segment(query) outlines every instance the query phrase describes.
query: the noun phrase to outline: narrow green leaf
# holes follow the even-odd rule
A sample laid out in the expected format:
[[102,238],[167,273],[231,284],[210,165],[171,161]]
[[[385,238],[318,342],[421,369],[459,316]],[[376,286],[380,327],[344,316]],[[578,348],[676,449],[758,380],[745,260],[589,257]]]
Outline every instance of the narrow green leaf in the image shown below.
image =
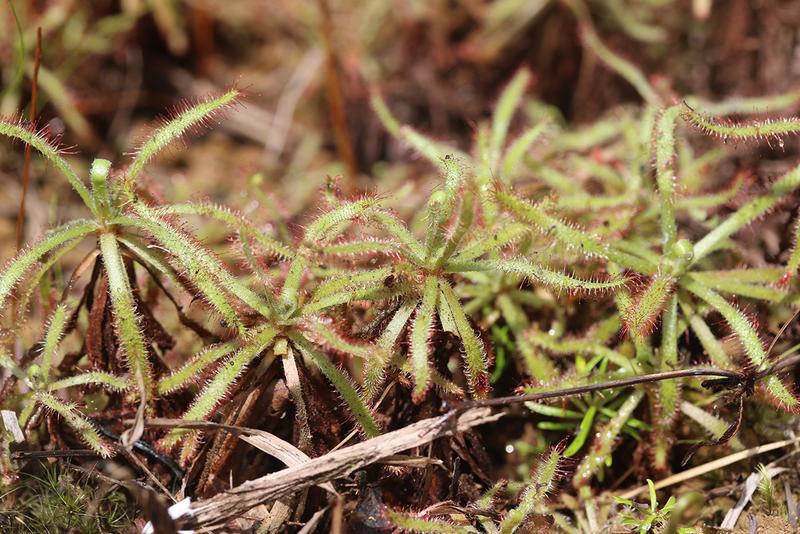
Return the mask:
[[664,308],[667,301],[673,293],[676,281],[667,271],[658,271],[650,280],[648,285],[642,292],[635,296],[632,305],[624,314],[625,322],[628,330],[640,336],[648,335],[656,325],[658,316]]
[[242,95],[237,89],[231,89],[219,97],[203,101],[184,109],[151,135],[141,146],[138,150],[136,156],[124,176],[124,187],[128,189],[136,179],[145,166],[157,153],[182,136],[190,129],[208,121],[210,117],[223,108],[232,104]]
[[161,208],[161,212],[166,214],[195,215],[210,217],[226,224],[233,230],[243,233],[253,239],[267,251],[280,258],[290,258],[295,254],[292,249],[267,236],[249,220],[245,216],[226,207],[210,203],[186,203],[168,205]]
[[455,154],[458,159],[469,159],[467,155],[450,146],[438,142],[422,134],[409,126],[401,126],[397,119],[393,116],[380,95],[374,93],[371,98],[371,103],[374,111],[386,130],[396,138],[406,143],[419,153],[435,166],[439,167],[447,154]]
[[61,157],[56,146],[40,133],[22,124],[0,120],[0,134],[21,140],[35,149],[39,152],[64,175],[81,198],[85,205],[97,216],[96,209],[90,193],[84,184],[66,160]]
[[702,317],[681,300],[680,302],[684,317],[688,317],[690,327],[698,338],[701,344],[715,365],[723,369],[730,369],[732,365],[731,361],[720,342],[713,333],[708,325]]
[[459,336],[464,348],[464,359],[466,366],[465,374],[468,380],[470,389],[474,396],[482,398],[488,394],[489,380],[488,363],[483,343],[473,329],[458,299],[449,283],[442,279],[439,283],[441,294],[451,313]]
[[219,261],[215,258],[203,247],[195,243],[193,239],[164,221],[155,211],[137,202],[133,207],[142,218],[126,219],[123,223],[140,227],[149,233],[157,241],[176,259],[179,266],[183,269],[186,276],[203,295],[211,306],[220,314],[231,327],[240,327],[240,321],[229,301],[225,288],[256,310],[268,317],[273,313],[270,307],[263,299],[232,276]]
[[410,338],[410,350],[414,381],[413,397],[418,401],[423,398],[430,380],[430,365],[428,361],[428,356],[430,351],[429,342],[432,332],[438,293],[438,282],[436,277],[428,276],[425,281],[421,303],[413,320]]
[[34,394],[37,401],[49,409],[61,416],[78,434],[86,444],[104,458],[108,458],[112,456],[113,451],[110,445],[103,440],[95,428],[77,408],[74,404],[61,401],[48,392],[38,391]]
[[747,139],[768,140],[778,140],[784,137],[800,132],[800,118],[794,117],[790,118],[772,119],[764,121],[756,121],[752,120],[735,124],[729,122],[724,123],[709,116],[703,115],[687,105],[684,105],[684,116],[688,122],[708,134],[717,136],[725,140],[743,140]]
[[741,342],[748,358],[756,370],[761,370],[766,363],[766,354],[761,340],[754,326],[748,317],[711,289],[696,281],[690,275],[681,280],[681,286],[700,298],[722,315]]
[[[211,415],[215,408],[226,399],[232,386],[245,371],[250,363],[262,353],[270,347],[277,333],[271,326],[263,326],[250,332],[240,346],[216,371],[211,379],[197,396],[190,407],[181,418],[187,421],[205,420]],[[173,445],[190,432],[185,429],[173,429],[161,442],[162,446],[169,447]],[[223,345],[215,350],[200,354],[193,364],[197,368],[200,360],[210,363],[212,356],[222,357]],[[174,383],[181,385],[177,378]]]
[[131,285],[121,256],[115,234],[103,233],[100,237],[100,247],[108,282],[109,291],[113,309],[115,326],[128,368],[131,375],[130,380],[134,381],[136,376],[141,375],[144,381],[145,391],[139,392],[144,398],[148,397],[152,387],[152,372],[145,341],[142,334],[136,314],[136,305],[133,297]]
[[536,469],[531,475],[532,483],[526,488],[521,497],[519,505],[508,512],[501,522],[499,528],[501,534],[511,534],[518,526],[522,524],[529,515],[534,512],[548,494],[555,489],[561,474],[561,464],[563,456],[559,448],[555,447],[540,461]]
[[784,289],[757,284],[753,284],[732,279],[720,277],[708,273],[700,272],[693,272],[692,275],[697,281],[719,292],[724,293],[773,302],[780,302],[789,294]]
[[96,385],[105,387],[114,391],[125,391],[130,385],[126,380],[122,378],[109,373],[96,371],[89,371],[55,381],[51,383],[47,386],[48,391],[52,391],[82,385]]
[[594,419],[597,412],[597,406],[592,404],[584,415],[581,421],[576,435],[565,450],[563,454],[565,457],[569,457],[573,456],[581,450],[585,443],[593,426]]
[[59,345],[64,334],[67,319],[66,306],[62,304],[56,307],[50,318],[46,328],[45,341],[42,351],[41,364],[42,381],[46,384],[49,380],[49,374],[58,350]]
[[349,272],[342,276],[331,277],[321,281],[312,294],[311,301],[338,293],[338,292],[356,287],[370,287],[376,284],[382,284],[392,274],[393,270],[391,267],[383,267],[359,272]]
[[389,509],[386,513],[391,524],[404,531],[426,534],[470,534],[479,532],[472,527],[464,525],[458,525],[441,520],[428,519]]
[[405,224],[398,219],[394,214],[384,210],[375,210],[370,215],[371,219],[377,223],[393,237],[406,247],[405,255],[414,263],[420,263],[425,256],[425,251],[424,247],[413,235],[408,229]]
[[472,240],[461,249],[451,260],[455,263],[472,260],[490,252],[498,251],[510,244],[520,240],[530,233],[530,229],[525,225],[517,223],[504,224],[497,230],[479,238]]
[[711,252],[724,240],[765,213],[776,205],[787,195],[800,186],[800,166],[797,166],[772,185],[768,194],[754,198],[730,215],[695,244],[693,263],[696,263]]
[[508,134],[509,127],[514,115],[518,108],[523,95],[532,78],[529,70],[521,68],[517,72],[501,93],[495,106],[492,118],[491,133],[488,145],[491,168],[496,169]]
[[634,87],[645,102],[651,105],[658,106],[662,104],[662,100],[656,92],[640,69],[636,66],[610,50],[600,39],[593,28],[587,24],[581,24],[581,35],[584,45],[597,55],[600,60],[613,71],[619,75]]
[[300,352],[314,363],[337,390],[349,408],[351,413],[360,426],[365,435],[370,438],[380,434],[380,430],[375,422],[369,409],[363,402],[348,376],[337,366],[332,363],[325,354],[313,348],[307,341],[297,334],[290,334],[290,339]]
[[681,111],[681,106],[672,106],[664,111],[657,120],[654,135],[654,141],[656,149],[656,175],[660,202],[661,224],[664,250],[668,250],[676,240],[677,228],[675,217],[675,189],[676,175],[674,167],[675,153],[675,131],[676,123]]
[[50,231],[39,241],[29,248],[23,250],[6,265],[0,274],[0,310],[5,308],[6,301],[10,294],[31,266],[41,259],[45,255],[63,245],[85,237],[99,228],[94,221],[77,220],[58,227]]
[[532,263],[525,258],[511,259],[485,260],[486,270],[494,269],[509,273],[518,274],[531,278],[546,285],[559,290],[584,291],[588,293],[616,288],[624,285],[624,279],[618,278],[606,281],[592,280],[584,280]]
[[541,206],[532,204],[510,193],[502,191],[496,191],[496,198],[514,217],[538,227],[549,236],[585,254],[592,256],[598,256],[615,262],[627,268],[633,269],[641,273],[651,273],[655,271],[655,267],[646,261],[615,249],[601,242],[589,233],[578,229],[546,213]]
[[[680,406],[682,412],[701,426],[709,434],[712,439],[718,439],[724,434],[731,424],[687,401],[683,401]],[[729,442],[734,450],[740,450],[744,447],[738,436],[733,436]]]
[[226,342],[211,346],[205,347],[183,365],[159,381],[158,386],[158,393],[162,395],[170,393],[184,387],[199,376],[206,368],[222,358],[232,353],[236,348],[235,342]]
[[573,478],[573,486],[577,488],[587,486],[602,467],[608,456],[612,453],[617,441],[617,437],[625,424],[644,396],[644,390],[637,389],[629,395],[617,411],[617,415],[599,430],[587,456],[580,463]]

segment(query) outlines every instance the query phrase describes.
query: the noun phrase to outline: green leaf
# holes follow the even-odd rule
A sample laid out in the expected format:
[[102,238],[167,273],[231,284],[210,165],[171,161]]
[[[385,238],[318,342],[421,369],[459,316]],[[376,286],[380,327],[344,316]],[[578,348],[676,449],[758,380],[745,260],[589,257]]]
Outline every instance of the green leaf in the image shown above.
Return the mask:
[[688,122],[708,134],[717,136],[725,140],[742,140],[751,139],[774,141],[800,132],[800,119],[795,117],[760,121],[751,120],[737,124],[729,123],[723,123],[710,116],[703,115],[687,105],[683,106],[684,117]]
[[583,291],[589,293],[617,288],[624,284],[624,279],[618,278],[606,281],[592,280],[585,280],[535,264],[523,258],[510,259],[486,260],[483,263],[485,270],[498,270],[509,273],[523,275],[558,290]]
[[103,386],[114,391],[124,391],[130,386],[129,382],[122,378],[109,373],[96,371],[92,371],[82,373],[55,381],[51,383],[47,386],[48,391],[52,391],[82,385],[94,385]]
[[236,346],[234,342],[226,342],[224,343],[202,348],[194,357],[179,368],[173,371],[167,376],[160,380],[158,384],[158,393],[162,395],[170,393],[184,387],[199,376],[207,367],[213,364],[220,359],[234,352]]
[[67,319],[66,306],[62,304],[56,307],[49,320],[46,330],[44,346],[42,350],[41,369],[43,383],[49,382],[49,376],[59,345],[64,334]]
[[406,300],[400,306],[384,329],[378,340],[381,350],[376,353],[385,359],[374,358],[367,361],[364,367],[363,395],[366,400],[373,400],[384,380],[386,368],[391,357],[395,352],[395,348],[400,337],[411,316],[417,307],[419,301],[413,300]]
[[23,277],[30,267],[46,255],[59,247],[85,237],[99,228],[94,221],[77,220],[58,227],[50,231],[39,241],[29,248],[23,250],[6,265],[0,274],[0,310],[5,308],[6,301],[10,294]]
[[37,401],[49,409],[55,412],[63,418],[69,426],[73,428],[88,446],[104,458],[108,458],[112,456],[113,451],[110,445],[103,440],[96,429],[77,408],[75,404],[63,402],[47,392],[42,391],[38,391],[34,394]]
[[518,138],[513,141],[507,150],[501,166],[500,176],[506,183],[510,183],[513,177],[515,170],[519,163],[532,145],[550,130],[552,126],[550,121],[545,120],[523,132]]
[[143,228],[173,256],[195,288],[201,292],[208,302],[225,320],[232,327],[240,327],[240,321],[229,301],[226,289],[264,316],[270,317],[273,311],[266,301],[231,275],[218,259],[187,235],[173,227],[159,216],[157,212],[137,202],[133,207],[142,219],[125,219],[124,223]]
[[402,126],[392,114],[379,94],[373,93],[371,103],[374,111],[386,130],[396,138],[408,144],[435,166],[439,167],[447,154],[455,154],[458,159],[468,160],[469,156],[452,147],[438,142],[420,133],[409,126]]
[[495,194],[498,201],[503,206],[516,218],[533,225],[546,232],[548,236],[586,255],[601,257],[642,273],[648,274],[655,271],[655,267],[645,260],[618,250],[600,241],[590,233],[579,229],[573,226],[547,214],[541,205],[534,205],[510,193],[498,190]]
[[59,154],[58,148],[42,134],[20,123],[11,122],[6,120],[0,120],[0,134],[21,140],[35,149],[40,153],[53,165],[59,169],[79,195],[86,206],[97,216],[96,209],[91,195],[85,185],[72,168]]
[[186,203],[168,205],[160,208],[161,213],[168,214],[195,215],[207,216],[224,223],[232,229],[242,233],[254,240],[272,254],[279,258],[291,258],[295,252],[290,248],[267,236],[243,215],[223,206],[210,203]]
[[369,409],[363,402],[348,376],[337,366],[332,363],[325,354],[313,348],[302,336],[290,333],[289,337],[293,343],[303,355],[310,359],[333,385],[342,397],[367,438],[375,437],[380,434],[379,428],[375,422]]
[[428,356],[430,351],[429,342],[432,333],[438,293],[438,281],[436,277],[428,276],[425,280],[421,303],[413,320],[410,338],[410,350],[413,374],[415,384],[413,392],[414,399],[418,401],[422,399],[428,386],[430,378],[430,365],[428,361]]
[[661,225],[664,250],[668,251],[676,239],[677,231],[675,216],[675,188],[676,176],[674,167],[675,153],[675,125],[681,110],[681,106],[673,106],[662,112],[657,121],[653,139],[656,149],[656,176],[660,203]]
[[613,418],[597,432],[596,437],[590,448],[590,452],[580,463],[573,478],[573,486],[577,488],[589,485],[591,481],[599,472],[616,445],[618,435],[644,396],[644,390],[636,389],[629,395],[617,411],[617,415]]
[[517,109],[524,93],[531,80],[531,75],[529,70],[521,68],[517,72],[501,93],[494,110],[492,117],[491,134],[489,140],[489,152],[491,168],[496,169],[507,137],[510,124]]
[[662,105],[662,100],[656,92],[640,69],[635,65],[610,50],[600,39],[593,28],[587,24],[581,24],[581,35],[584,45],[594,53],[603,63],[633,86],[645,102],[651,105],[658,106]]
[[787,195],[800,186],[800,166],[797,166],[771,185],[769,192],[765,195],[754,198],[730,215],[695,244],[693,263],[696,263],[715,249],[724,240],[765,213],[779,203]]
[[426,519],[409,514],[389,509],[385,512],[389,520],[395,527],[404,531],[419,533],[444,534],[467,534],[479,532],[470,526],[457,525],[441,520]]
[[464,348],[464,359],[466,366],[466,374],[471,391],[477,398],[483,398],[488,394],[489,382],[488,363],[483,343],[473,329],[458,299],[449,283],[445,280],[441,279],[439,283],[441,294],[450,311]]
[[631,307],[625,311],[624,318],[628,330],[640,336],[647,336],[656,325],[658,316],[664,308],[667,301],[673,293],[676,280],[668,273],[664,271],[658,271],[651,279],[647,287],[642,292],[635,296]]
[[148,351],[141,331],[136,313],[136,304],[133,297],[131,285],[121,256],[115,234],[103,233],[100,237],[100,248],[107,277],[110,296],[114,313],[114,323],[132,381],[139,375],[144,379],[145,391],[140,392],[143,398],[147,398],[152,388],[152,371],[148,356]]
[[756,370],[762,370],[766,362],[766,354],[760,338],[754,326],[748,317],[711,289],[694,280],[693,275],[687,275],[681,282],[681,286],[700,298],[722,315],[741,342],[747,356]]
[[[227,398],[231,387],[245,371],[249,363],[270,347],[277,333],[271,326],[263,326],[249,332],[239,348],[217,369],[211,379],[197,396],[189,408],[181,418],[186,421],[205,420],[211,415],[215,408]],[[161,442],[162,446],[169,448],[190,432],[184,429],[173,429]],[[212,351],[199,355],[193,363],[196,368],[200,360],[211,363]],[[213,351],[213,355],[221,358],[224,344]],[[173,383],[180,384],[180,379],[175,379]]]
[[499,529],[502,534],[509,534],[526,519],[555,487],[561,474],[561,466],[563,455],[557,446],[541,459],[531,478],[532,482],[525,490],[521,497],[519,505],[508,512],[501,522]]
[[[709,434],[712,439],[719,439],[728,429],[731,424],[687,401],[684,401],[679,405],[682,412],[701,426]],[[730,441],[731,446],[736,450],[742,449],[743,445],[737,436],[733,436]]]
[[597,406],[592,404],[584,415],[580,423],[577,434],[564,451],[563,455],[566,457],[571,457],[581,450],[585,443],[593,426],[594,419],[597,412]]
[[219,97],[202,101],[192,106],[186,107],[148,137],[137,151],[136,156],[124,175],[123,191],[130,188],[147,163],[159,152],[186,133],[191,128],[196,127],[209,120],[217,112],[224,108],[233,104],[241,95],[240,91],[231,89]]

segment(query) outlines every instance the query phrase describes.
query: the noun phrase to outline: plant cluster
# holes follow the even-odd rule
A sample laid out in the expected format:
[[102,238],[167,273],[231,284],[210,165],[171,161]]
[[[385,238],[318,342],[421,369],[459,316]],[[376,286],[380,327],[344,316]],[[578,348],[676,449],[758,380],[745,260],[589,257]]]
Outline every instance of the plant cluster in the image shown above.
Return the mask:
[[[57,441],[71,439],[52,422],[59,416],[80,440],[104,457],[118,447],[102,435],[88,413],[115,410],[138,417],[179,415],[186,421],[210,420],[244,383],[256,383],[279,366],[291,393],[301,435],[312,436],[304,406],[315,393],[297,371],[307,366],[320,372],[339,394],[357,431],[369,438],[384,432],[378,399],[390,376],[405,386],[412,402],[489,398],[494,384],[523,377],[525,393],[671,370],[708,357],[717,368],[764,374],[773,362],[754,309],[774,323],[797,301],[798,236],[782,265],[746,266],[736,234],[782,206],[800,186],[800,166],[756,185],[737,174],[716,191],[708,184],[725,153],[716,149],[697,155],[691,137],[695,128],[731,139],[765,139],[778,145],[799,129],[795,119],[729,124],[722,116],[750,112],[751,100],[711,106],[692,98],[670,106],[637,70],[589,38],[600,58],[644,93],[646,107],[622,109],[590,126],[570,130],[548,109],[524,98],[531,73],[521,69],[502,92],[490,120],[477,126],[474,148],[466,152],[400,124],[376,92],[372,107],[388,131],[442,171],[442,178],[409,222],[396,215],[399,193],[340,195],[334,182],[322,192],[322,209],[291,234],[278,224],[263,226],[232,210],[209,203],[175,204],[161,201],[141,182],[147,164],[161,151],[241,98],[237,89],[181,107],[142,142],[126,166],[96,158],[88,171],[89,187],[45,133],[18,120],[0,120],[0,134],[30,144],[65,177],[83,202],[88,217],[59,225],[18,254],[0,272],[0,308],[4,324],[0,363],[8,376],[0,394],[4,406],[14,408],[29,440],[35,441],[44,425]],[[564,459],[577,457],[570,484],[588,501],[593,481],[603,477],[623,434],[646,446],[651,471],[664,474],[672,468],[676,416],[681,411],[702,425],[717,442],[727,441],[737,429],[702,409],[696,381],[667,381],[570,399],[560,406],[528,403],[543,431],[575,431],[571,441],[551,450],[524,482],[516,503],[504,515],[488,514],[499,487],[482,496],[471,513],[485,532],[512,532],[539,517],[558,481],[567,478]],[[784,411],[800,412],[800,403],[787,379],[771,374],[759,382],[759,395]],[[195,459],[201,436],[197,430],[174,429],[159,437],[162,451],[181,445],[180,460],[186,466]],[[172,302],[182,336],[191,337],[192,355],[168,358],[176,340],[162,324],[160,299]],[[220,252],[189,229],[191,217],[203,217],[226,228],[233,238]],[[402,529],[446,531],[457,526],[409,512],[389,511],[389,520]],[[659,509],[654,496],[644,518],[628,514],[623,523],[642,529],[666,521],[675,501]],[[25,347],[22,332],[29,309],[38,306],[38,314],[49,317],[35,342]],[[90,246],[59,291],[51,283],[63,257]],[[797,101],[780,95],[766,101],[774,110]],[[682,353],[687,338],[697,342],[704,355]],[[202,307],[204,320],[193,318],[186,303]],[[744,390],[739,392],[738,423],[742,417]],[[73,332],[76,350],[63,349]],[[14,468],[6,454],[3,469]]]

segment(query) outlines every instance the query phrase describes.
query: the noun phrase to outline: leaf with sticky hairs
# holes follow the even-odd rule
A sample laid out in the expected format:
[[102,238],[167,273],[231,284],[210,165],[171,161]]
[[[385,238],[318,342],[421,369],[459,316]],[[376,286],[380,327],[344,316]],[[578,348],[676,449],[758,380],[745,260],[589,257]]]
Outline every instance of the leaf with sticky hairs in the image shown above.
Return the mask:
[[77,386],[86,385],[102,386],[113,391],[125,391],[131,386],[126,380],[118,376],[109,373],[97,371],[90,371],[60,379],[48,384],[47,389],[51,391]]
[[694,264],[716,249],[721,242],[752,222],[782,201],[790,193],[800,186],[800,166],[797,166],[771,185],[767,194],[754,198],[729,216],[701,239],[694,246],[694,256],[693,260]]
[[507,209],[514,217],[537,227],[551,237],[589,256],[595,256],[616,262],[625,267],[644,273],[650,273],[655,271],[655,267],[645,260],[615,249],[607,244],[603,243],[589,233],[578,229],[548,214],[541,205],[532,204],[511,193],[498,189],[495,193],[496,200]]
[[109,458],[113,453],[111,446],[102,438],[96,429],[77,408],[75,404],[63,402],[47,392],[37,391],[35,397],[37,401],[48,409],[56,413],[64,419],[79,435],[86,444],[104,458]]
[[[725,433],[730,426],[728,422],[724,421],[718,417],[687,401],[684,401],[679,405],[682,412],[702,427],[709,434],[712,439],[718,439]],[[732,447],[736,450],[742,449],[743,445],[737,436],[733,436],[730,441]]]
[[50,372],[66,327],[67,317],[67,307],[63,304],[56,307],[51,315],[45,330],[45,339],[41,359],[41,376],[44,383],[48,382]]
[[[243,374],[249,364],[263,352],[269,348],[277,334],[276,330],[268,326],[263,326],[249,333],[239,348],[220,365],[213,377],[205,386],[182,417],[186,421],[205,420],[213,411],[219,405],[227,398],[231,388],[239,376]],[[163,447],[170,447],[183,438],[189,431],[185,429],[174,429],[160,442]],[[218,350],[201,354],[200,358],[216,356],[220,357],[224,356],[222,345]]]
[[396,527],[405,531],[422,533],[461,534],[467,534],[480,532],[469,525],[457,525],[453,523],[441,520],[430,519],[406,512],[401,512],[393,510],[387,510],[386,513],[390,522]]
[[624,278],[610,279],[606,281],[594,280],[583,280],[562,272],[553,270],[543,266],[535,264],[524,258],[488,260],[481,262],[476,262],[476,268],[489,271],[494,269],[513,274],[518,274],[532,279],[555,289],[590,293],[618,288],[624,284]]
[[429,344],[434,324],[434,317],[438,295],[438,285],[436,277],[430,276],[426,278],[422,295],[421,303],[413,320],[410,336],[410,351],[414,382],[413,398],[417,401],[422,400],[428,386],[430,378],[430,365],[428,359],[430,348]]
[[185,387],[198,377],[203,371],[216,362],[232,353],[236,349],[235,342],[226,342],[220,344],[207,347],[198,352],[195,356],[180,367],[159,381],[157,388],[159,394],[168,394],[181,388]]
[[441,294],[440,296],[447,305],[452,315],[458,335],[462,342],[464,349],[464,359],[466,366],[466,373],[471,391],[477,398],[483,398],[488,394],[489,384],[488,362],[483,342],[475,332],[450,284],[445,280],[439,280]]
[[41,154],[65,176],[71,185],[79,195],[86,206],[96,215],[96,208],[89,191],[67,161],[63,159],[59,153],[59,148],[42,131],[38,131],[25,125],[19,120],[0,119],[0,134],[21,140],[37,150]]
[[514,76],[504,89],[498,99],[493,112],[491,126],[491,134],[489,140],[489,155],[492,168],[496,168],[506,141],[511,121],[518,108],[523,95],[532,78],[529,70],[522,67]]
[[120,252],[116,238],[113,234],[103,233],[100,237],[100,246],[108,283],[110,297],[114,312],[114,322],[127,365],[132,377],[141,376],[144,381],[145,390],[139,393],[144,397],[148,397],[151,390],[153,381],[152,370],[145,342],[136,313],[136,305],[132,292],[132,288]]
[[372,108],[386,130],[394,137],[412,147],[436,167],[440,166],[446,155],[453,154],[459,159],[468,160],[469,156],[448,145],[439,142],[406,125],[401,125],[391,112],[382,98],[377,92],[373,92],[371,99]]
[[782,138],[800,133],[800,118],[795,117],[778,119],[757,120],[735,123],[718,119],[701,113],[684,103],[683,110],[684,119],[689,123],[707,134],[716,136],[726,141],[731,140],[775,140],[782,144]]
[[507,513],[500,524],[500,532],[504,534],[510,534],[530,516],[542,502],[549,493],[553,491],[563,476],[564,443],[562,442],[551,449],[541,460],[531,476],[532,482],[523,492],[518,505]]
[[[681,286],[697,296],[721,314],[742,344],[746,355],[755,370],[759,371],[765,368],[767,364],[767,355],[760,337],[756,329],[748,317],[712,290],[688,277],[688,279],[681,282]],[[789,388],[777,377],[772,375],[765,378],[763,384],[767,396],[783,409],[792,412],[800,410],[800,401]]]
[[301,336],[290,333],[289,337],[292,342],[304,356],[311,360],[336,389],[344,401],[366,437],[374,437],[380,435],[380,430],[373,418],[370,410],[364,403],[355,388],[350,378],[337,366],[332,363],[326,355],[315,349]]
[[626,328],[640,336],[646,336],[651,332],[657,323],[657,319],[668,299],[673,293],[676,281],[670,274],[660,271],[653,276],[644,290],[635,296],[632,304],[626,311],[624,315]]
[[635,88],[646,103],[657,106],[662,104],[662,100],[639,68],[629,61],[623,58],[616,53],[610,50],[601,40],[594,29],[589,25],[584,23],[581,27],[580,33],[583,44],[595,54],[604,64],[623,78]]
[[126,193],[148,162],[159,152],[191,130],[207,122],[217,113],[235,103],[241,96],[241,92],[237,89],[232,89],[217,97],[199,101],[195,104],[190,103],[177,109],[169,119],[165,120],[163,126],[151,134],[141,145],[136,152],[136,156],[125,173],[121,190]]
[[48,232],[42,239],[32,246],[23,250],[6,265],[0,274],[0,309],[4,309],[6,300],[31,266],[40,261],[42,257],[71,242],[85,237],[99,229],[96,222],[85,220],[76,220],[58,227]]
[[211,217],[224,223],[232,229],[244,234],[253,239],[266,250],[270,253],[281,259],[291,258],[295,253],[292,249],[267,236],[261,231],[249,220],[245,216],[225,207],[209,203],[189,203],[185,204],[174,204],[165,206],[160,209],[161,213],[167,214],[198,215]]
[[600,470],[612,452],[617,442],[617,438],[625,423],[629,419],[644,396],[644,390],[634,390],[618,409],[616,415],[598,431],[597,436],[590,446],[590,450],[579,465],[573,478],[573,484],[576,488],[587,487]]

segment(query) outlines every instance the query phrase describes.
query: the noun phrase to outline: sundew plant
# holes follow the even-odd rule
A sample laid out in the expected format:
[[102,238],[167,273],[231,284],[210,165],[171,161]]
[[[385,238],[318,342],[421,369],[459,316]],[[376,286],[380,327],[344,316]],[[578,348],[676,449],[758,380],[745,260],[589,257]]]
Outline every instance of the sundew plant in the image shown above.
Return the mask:
[[[526,96],[532,74],[520,69],[501,92],[489,118],[476,126],[473,146],[465,151],[399,122],[377,90],[372,97],[373,110],[387,132],[421,157],[435,179],[416,183],[425,198],[410,221],[399,216],[400,195],[379,189],[345,197],[332,185],[322,191],[316,209],[288,232],[285,224],[262,225],[228,207],[202,202],[174,203],[159,200],[143,178],[149,163],[176,140],[214,120],[242,97],[238,89],[180,106],[144,139],[125,164],[96,158],[85,173],[77,172],[47,134],[20,120],[0,120],[0,134],[32,146],[64,177],[81,200],[87,217],[58,225],[21,251],[0,271],[1,365],[7,377],[0,396],[4,408],[13,409],[29,443],[67,444],[76,436],[100,456],[114,456],[120,445],[96,421],[105,408],[142,420],[168,417],[175,428],[153,432],[160,450],[190,467],[198,461],[225,463],[203,448],[203,434],[190,425],[221,421],[239,408],[231,401],[246,385],[260,392],[268,375],[284,377],[303,454],[315,450],[306,405],[321,395],[314,384],[324,383],[342,400],[337,413],[356,439],[372,439],[389,430],[382,396],[396,384],[397,404],[440,411],[492,398],[496,389],[511,387],[528,394],[687,368],[703,363],[744,377],[737,381],[657,380],[645,384],[559,397],[559,403],[527,402],[527,416],[557,441],[508,488],[492,487],[469,506],[474,519],[468,526],[427,513],[386,508],[387,521],[398,528],[419,531],[523,532],[526,524],[547,513],[566,524],[548,500],[569,479],[580,500],[591,501],[593,484],[602,481],[620,443],[632,444],[647,460],[646,471],[664,475],[676,466],[676,422],[681,412],[702,426],[717,446],[731,440],[741,424],[746,398],[755,394],[783,412],[800,412],[793,382],[770,369],[780,356],[772,339],[798,302],[798,225],[793,225],[791,244],[772,265],[751,265],[742,243],[745,229],[788,207],[800,185],[800,165],[773,177],[728,173],[727,153],[746,141],[784,149],[787,137],[800,131],[798,119],[728,120],[729,115],[747,116],[756,102],[775,114],[797,102],[797,94],[719,103],[662,95],[636,68],[608,50],[584,20],[585,48],[638,89],[646,105],[618,109],[593,124],[570,129],[554,111]],[[193,233],[189,220],[224,226],[231,237],[220,252]],[[722,390],[735,408],[717,416],[708,412],[699,391],[706,385]],[[66,257],[84,250],[59,292],[52,287]],[[653,496],[648,522],[665,522],[675,502],[659,509]],[[158,297],[174,307],[174,329],[165,328]],[[23,346],[33,318],[42,318],[36,341]],[[701,153],[698,137],[731,141]],[[191,350],[174,350],[176,337],[191,339]],[[203,320],[190,313],[189,304],[203,309]],[[55,431],[59,418],[71,431]],[[1,467],[14,470],[9,454]]]

